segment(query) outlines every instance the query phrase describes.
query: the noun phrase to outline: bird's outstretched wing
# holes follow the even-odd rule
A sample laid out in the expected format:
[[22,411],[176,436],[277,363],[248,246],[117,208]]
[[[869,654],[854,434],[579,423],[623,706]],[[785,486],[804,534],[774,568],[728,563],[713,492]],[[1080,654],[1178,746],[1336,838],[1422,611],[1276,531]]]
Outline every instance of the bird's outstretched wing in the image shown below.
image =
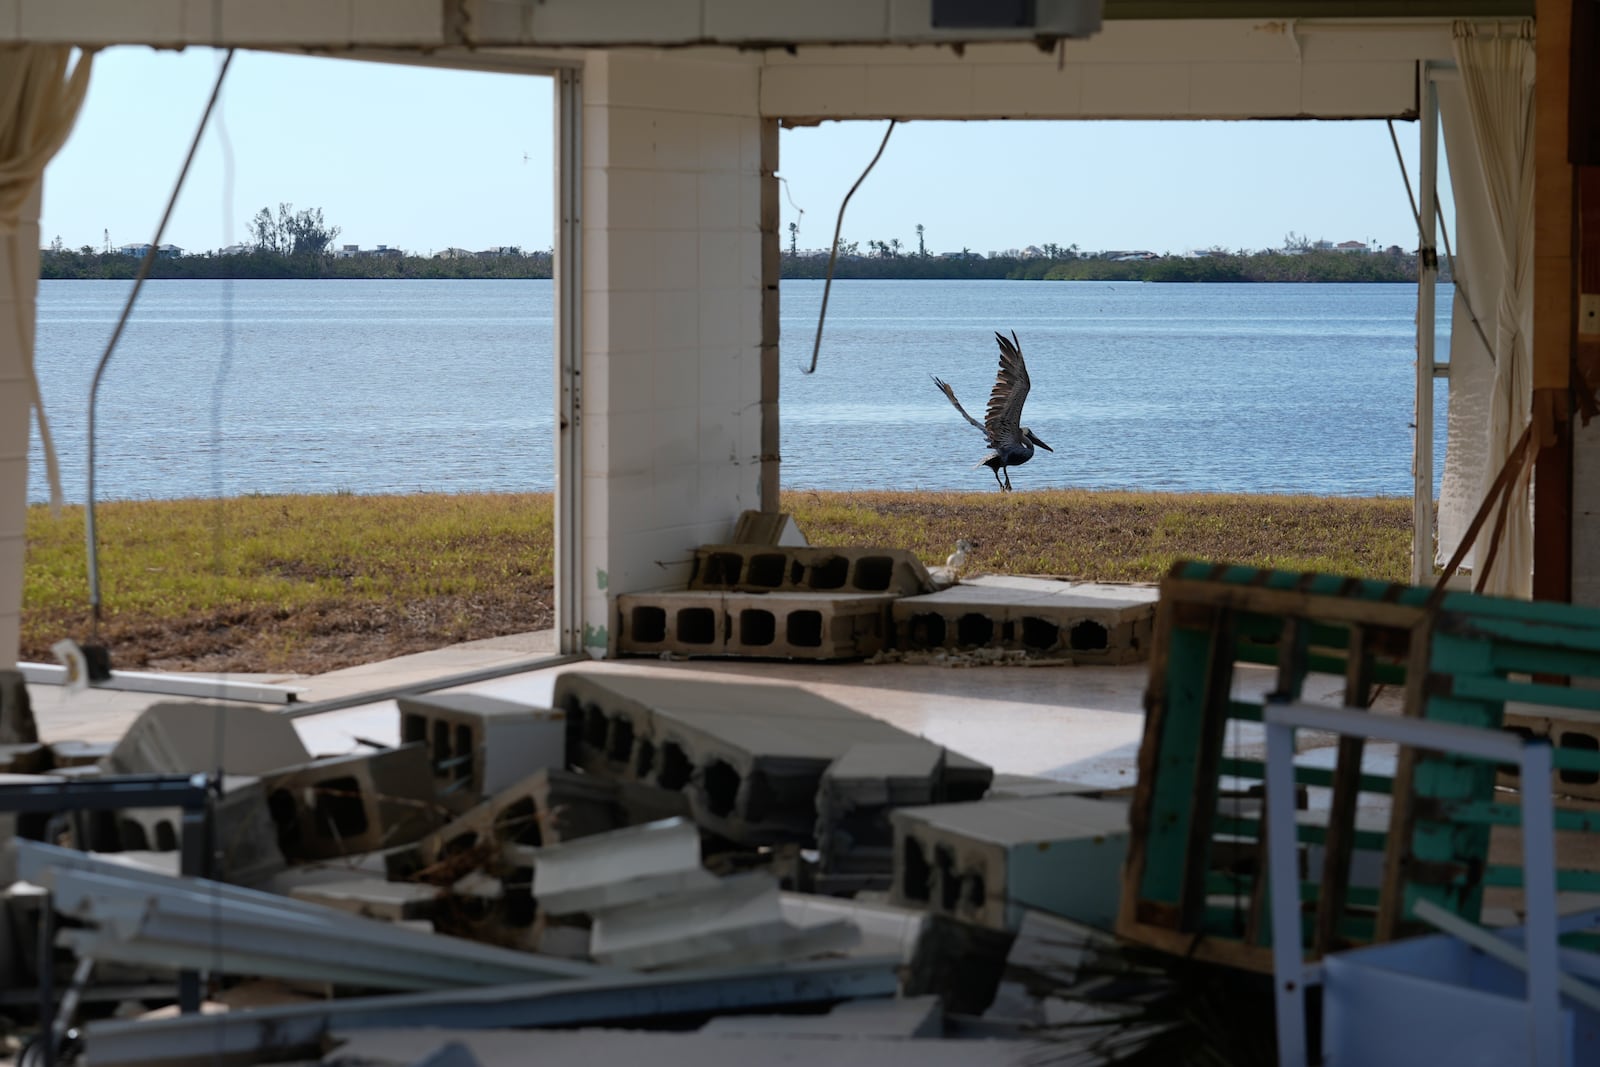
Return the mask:
[[959,413],[971,424],[987,436],[988,432],[984,425],[971,416],[964,408],[956,397],[951,387],[945,382],[934,375],[933,381]]
[[1009,340],[997,331],[996,336],[1000,351],[998,375],[987,405],[984,428],[992,447],[998,449],[1022,443],[1020,429],[1022,412],[1031,384],[1019,343],[1014,332]]

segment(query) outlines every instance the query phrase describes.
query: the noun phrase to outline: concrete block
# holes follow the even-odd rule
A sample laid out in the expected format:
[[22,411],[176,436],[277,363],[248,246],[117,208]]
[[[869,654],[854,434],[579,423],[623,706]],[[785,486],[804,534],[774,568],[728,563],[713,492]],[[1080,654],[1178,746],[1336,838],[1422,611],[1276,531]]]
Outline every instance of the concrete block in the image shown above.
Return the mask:
[[106,759],[106,768],[114,773],[188,774],[215,771],[219,766],[225,774],[257,776],[307,763],[311,759],[291,720],[274,712],[228,704],[167,702],[151,705],[135,720]]
[[699,833],[694,824],[684,819],[671,819],[547,847],[538,852],[534,869],[533,894],[543,912],[555,916],[585,913],[596,915],[629,905],[708,885],[718,881],[701,866]]
[[803,893],[784,892],[780,898],[785,920],[798,927],[819,926],[843,921],[855,926],[861,939],[847,954],[866,956],[892,956],[904,963],[910,963],[930,919],[926,911],[870,902],[862,900]]
[[35,775],[50,771],[53,767],[53,754],[50,746],[37,742],[28,743],[0,743],[0,773]]
[[900,599],[893,606],[896,647],[908,650],[991,648],[1018,649],[1085,663],[1121,664],[1145,661],[1152,640],[1157,590],[1153,587],[1075,582],[1005,576],[985,576],[965,581],[937,593]]
[[[224,775],[220,799],[215,802],[212,813],[212,847],[213,879],[253,886],[283,869],[286,861],[278,842],[278,834],[269,811],[268,792],[262,779],[246,776]],[[182,810],[175,808],[122,809],[114,815],[116,835],[121,852],[149,851],[176,854],[182,849]]]
[[1128,806],[1120,803],[1073,796],[1046,796],[898,809],[891,814],[895,837],[895,868],[891,902],[905,906],[924,906],[934,912],[1000,930],[1014,930],[1029,907],[1108,930],[1114,925],[1121,894],[1121,871],[1128,838]]
[[338,910],[371,918],[393,921],[430,918],[436,908],[440,889],[430,885],[391,882],[372,877],[294,887],[288,895],[296,899],[316,903]]
[[866,874],[880,877],[872,888],[888,888],[893,871],[894,836],[889,814],[896,807],[929,805],[942,800],[944,749],[919,738],[901,742],[856,744],[824,771],[817,794],[819,870],[823,875]]
[[[1503,721],[1503,728],[1526,739],[1546,738],[1554,747],[1589,752],[1600,752],[1600,724],[1589,720],[1537,715],[1515,712],[1512,705],[1507,708]],[[1590,799],[1600,799],[1600,773],[1573,769],[1552,769],[1551,788],[1555,794]],[[1515,766],[1504,766],[1497,777],[1498,784],[1515,789],[1522,788]]]
[[32,712],[30,698],[21,672],[13,669],[0,670],[0,744],[32,743],[38,741],[37,727]]
[[747,510],[741,513],[736,523],[732,540],[735,545],[746,545],[798,547],[809,544],[791,514]]
[[819,593],[888,593],[905,597],[930,591],[929,573],[913,553],[898,549],[813,547],[800,545],[734,543],[699,547],[690,589],[767,593],[792,592]]
[[115,742],[102,742],[75,740],[63,740],[50,743],[53,766],[58,769],[98,764],[107,758],[115,748]]
[[751,593],[686,590],[622,595],[618,600],[618,649],[625,654],[659,655],[665,652],[693,656],[736,656],[814,660],[832,660],[868,657],[888,647],[891,628],[889,611],[896,598],[885,594]]
[[428,752],[423,744],[406,744],[399,747],[313,761],[287,772],[266,778],[267,802],[283,854],[295,863],[379,850],[413,842],[440,825],[442,819],[436,799]]
[[440,801],[449,810],[460,814],[541,768],[563,766],[565,729],[564,714],[545,708],[533,707],[471,693],[450,693],[399,697],[402,743],[418,742],[426,744]]
[[[644,782],[665,789],[686,791],[695,820],[722,837],[747,845],[814,842],[817,791],[826,768],[857,744],[904,744],[918,741],[912,734],[797,687],[568,671],[558,677],[552,702],[567,711],[569,763],[595,775]],[[947,800],[969,800],[981,796],[993,774],[988,767],[957,753],[946,753],[943,783]]]
[[980,1015],[990,1006],[1001,983],[1008,953],[1015,936],[1011,931],[994,929],[940,914],[931,914],[911,960],[901,971],[901,992],[905,997],[940,994],[949,1012],[967,1015]]

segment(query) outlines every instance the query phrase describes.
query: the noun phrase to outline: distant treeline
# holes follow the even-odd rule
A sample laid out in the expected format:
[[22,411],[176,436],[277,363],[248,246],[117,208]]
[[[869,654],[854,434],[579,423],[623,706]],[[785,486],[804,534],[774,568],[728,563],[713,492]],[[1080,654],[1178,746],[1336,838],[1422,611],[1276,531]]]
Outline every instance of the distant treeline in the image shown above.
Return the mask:
[[[1310,250],[1302,252],[1211,253],[1192,257],[1169,256],[1128,260],[1082,257],[889,254],[839,256],[833,276],[840,279],[974,279],[1185,282],[1416,282],[1416,256],[1398,251],[1362,253]],[[157,257],[150,276],[159,279],[547,279],[553,275],[550,252],[452,258],[393,254],[366,254],[345,258],[261,250],[242,253]],[[121,253],[79,250],[44,250],[41,255],[41,279],[133,279],[141,259]],[[822,279],[827,269],[827,255],[783,255],[780,276],[785,279]]]
[[[326,255],[284,253],[262,249],[243,253],[156,257],[149,277],[156,279],[506,279],[551,278],[551,254],[544,252],[451,258],[373,253],[341,258]],[[139,257],[118,253],[45,249],[41,254],[41,279],[134,279],[142,262]]]
[[[916,254],[841,255],[835,263],[834,277],[842,279],[994,279],[1027,280],[1193,282],[1416,282],[1416,256],[1405,252],[1345,252],[1313,249],[1301,252],[1209,253],[1192,257],[1168,256],[1144,259],[1111,259],[1088,256],[982,257],[970,254],[931,256]],[[822,279],[826,274],[827,255],[784,255],[781,262],[782,278]]]

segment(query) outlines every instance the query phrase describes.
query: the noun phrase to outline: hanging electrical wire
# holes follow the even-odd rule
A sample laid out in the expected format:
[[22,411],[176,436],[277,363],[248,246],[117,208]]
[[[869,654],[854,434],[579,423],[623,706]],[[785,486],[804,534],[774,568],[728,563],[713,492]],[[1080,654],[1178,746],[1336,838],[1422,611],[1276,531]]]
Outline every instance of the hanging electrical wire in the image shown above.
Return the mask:
[[[217,101],[235,52],[229,48],[220,66],[215,82],[153,239],[145,254],[124,307],[98,363],[91,383],[87,419],[86,494],[86,536],[91,624],[91,641],[98,642],[102,610],[97,545],[95,474],[96,470],[96,420],[98,393],[106,368],[127,323],[140,291],[150,272],[166,229]],[[105,647],[94,644],[84,646],[89,672],[102,678],[109,674],[109,663]]]
[[876,153],[842,200],[836,222],[835,231],[825,276],[825,282],[818,323],[810,365],[802,370],[804,374],[813,374],[816,369],[831,284],[837,256],[843,217],[849,201],[879,160],[898,121],[891,119]]

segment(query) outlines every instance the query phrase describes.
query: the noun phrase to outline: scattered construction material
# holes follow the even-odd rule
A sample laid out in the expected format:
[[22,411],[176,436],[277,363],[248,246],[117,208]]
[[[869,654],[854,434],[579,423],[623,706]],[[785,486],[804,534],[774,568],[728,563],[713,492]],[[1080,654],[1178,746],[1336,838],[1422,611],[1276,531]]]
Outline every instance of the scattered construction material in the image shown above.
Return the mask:
[[894,864],[894,830],[889,817],[895,808],[932,804],[942,799],[945,753],[942,748],[919,738],[896,743],[866,743],[853,746],[825,769],[817,793],[819,876],[835,879],[853,878],[852,888],[888,889],[891,884]]
[[220,704],[154,703],[135,720],[106,760],[106,769],[117,774],[164,774],[221,772],[236,775],[261,775],[307,763],[312,759],[290,721],[280,715],[259,709]]
[[885,594],[831,594],[807,592],[752,593],[687,590],[623,595],[618,598],[618,648],[625,654],[704,656],[737,656],[821,660],[837,660],[871,656],[889,646],[891,630],[889,610],[896,597]]
[[428,750],[422,744],[406,744],[398,747],[318,760],[262,780],[282,854],[296,863],[374,851],[414,842],[441,823],[430,768]]
[[966,580],[940,592],[898,599],[893,606],[896,647],[904,652],[995,648],[1070,659],[1075,662],[1113,664],[1140,662],[1148,658],[1157,594],[1153,588],[1006,576],[984,576]]
[[440,893],[438,888],[423,884],[390,882],[374,878],[364,878],[297,886],[288,894],[295,899],[369,918],[386,920],[390,922],[430,918],[434,914]]
[[1128,806],[1117,802],[1063,795],[898,809],[892,813],[895,837],[894,903],[920,907],[996,929],[1015,930],[1026,909],[1038,909],[1109,930],[1115,923],[1121,888],[1120,876],[1127,845]]
[[671,819],[540,849],[535,862],[533,892],[545,912],[557,916],[579,913],[600,914],[612,909],[715,883],[716,879],[701,867],[699,834],[693,823],[683,819]]
[[791,514],[747,510],[741,513],[736,523],[732,540],[734,544],[749,545],[806,546],[808,542]]
[[695,568],[689,584],[690,590],[763,593],[886,593],[898,596],[909,596],[929,591],[930,581],[927,571],[913,553],[897,549],[835,548],[730,544],[701,546],[696,553]]
[[[687,791],[696,822],[729,840],[748,845],[815,841],[816,798],[822,775],[833,762],[858,744],[911,742],[917,739],[894,727],[796,687],[710,682],[684,678],[646,678],[570,670],[557,680],[553,702],[567,712],[569,761],[592,774],[636,779],[667,789]],[[992,775],[990,769],[954,752],[944,762],[942,790],[950,800],[980,797]]]
[[539,769],[564,766],[564,716],[549,709],[530,707],[473,693],[444,693],[398,697],[401,742],[426,744],[440,801],[451,812],[462,813]]

